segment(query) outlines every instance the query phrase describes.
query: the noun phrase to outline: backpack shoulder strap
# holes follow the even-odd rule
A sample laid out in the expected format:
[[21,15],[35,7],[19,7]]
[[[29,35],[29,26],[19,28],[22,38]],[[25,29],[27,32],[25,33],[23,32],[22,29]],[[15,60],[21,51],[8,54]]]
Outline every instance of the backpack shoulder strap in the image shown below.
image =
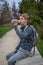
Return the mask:
[[26,25],[25,30],[24,28],[24,32],[29,26],[30,25]]
[[33,25],[30,25],[34,32],[36,32],[36,30]]

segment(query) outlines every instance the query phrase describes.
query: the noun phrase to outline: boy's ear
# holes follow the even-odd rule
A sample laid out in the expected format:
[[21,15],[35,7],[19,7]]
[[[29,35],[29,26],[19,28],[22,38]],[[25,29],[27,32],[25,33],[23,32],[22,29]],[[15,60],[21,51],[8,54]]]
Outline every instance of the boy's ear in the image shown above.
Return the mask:
[[28,20],[26,18],[26,24]]

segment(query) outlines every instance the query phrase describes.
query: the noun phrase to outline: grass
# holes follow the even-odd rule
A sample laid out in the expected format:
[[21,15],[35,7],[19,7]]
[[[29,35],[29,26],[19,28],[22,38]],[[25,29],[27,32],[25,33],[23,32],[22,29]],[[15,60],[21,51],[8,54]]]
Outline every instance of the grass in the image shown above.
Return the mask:
[[6,25],[0,26],[0,38],[7,32],[13,28],[12,24],[8,24]]
[[38,50],[40,53],[43,59],[43,39],[40,39],[38,45],[37,46]]

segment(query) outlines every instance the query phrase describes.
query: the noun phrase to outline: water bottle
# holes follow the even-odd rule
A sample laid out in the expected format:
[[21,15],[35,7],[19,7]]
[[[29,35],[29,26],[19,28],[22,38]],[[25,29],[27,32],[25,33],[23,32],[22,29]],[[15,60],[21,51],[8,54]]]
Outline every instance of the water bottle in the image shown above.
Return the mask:
[[[12,25],[15,21],[15,19],[12,19],[11,21]],[[18,19],[18,26],[21,22],[20,19],[19,21]]]

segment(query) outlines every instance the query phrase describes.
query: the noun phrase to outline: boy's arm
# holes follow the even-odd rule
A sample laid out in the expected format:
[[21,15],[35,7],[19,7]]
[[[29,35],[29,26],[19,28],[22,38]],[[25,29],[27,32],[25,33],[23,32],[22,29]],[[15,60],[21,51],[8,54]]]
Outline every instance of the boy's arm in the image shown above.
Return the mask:
[[20,38],[21,39],[22,39],[31,34],[32,33],[32,29],[29,27],[23,32],[19,31],[18,27],[15,25],[14,28],[17,34]]

